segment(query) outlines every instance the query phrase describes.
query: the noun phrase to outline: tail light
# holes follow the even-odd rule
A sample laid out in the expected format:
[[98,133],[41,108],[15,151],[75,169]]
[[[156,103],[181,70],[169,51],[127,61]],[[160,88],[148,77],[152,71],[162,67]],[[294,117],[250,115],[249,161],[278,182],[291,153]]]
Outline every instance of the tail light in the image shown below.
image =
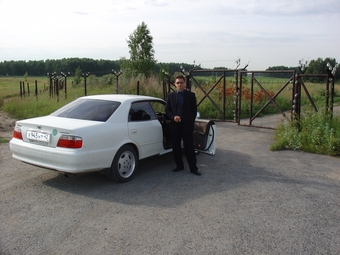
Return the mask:
[[14,129],[13,134],[13,138],[14,138],[18,139],[23,140],[21,129],[21,128],[16,126]]
[[77,149],[82,147],[82,142],[83,142],[81,137],[66,135],[62,135],[59,139],[58,143],[57,144],[58,147],[68,148]]

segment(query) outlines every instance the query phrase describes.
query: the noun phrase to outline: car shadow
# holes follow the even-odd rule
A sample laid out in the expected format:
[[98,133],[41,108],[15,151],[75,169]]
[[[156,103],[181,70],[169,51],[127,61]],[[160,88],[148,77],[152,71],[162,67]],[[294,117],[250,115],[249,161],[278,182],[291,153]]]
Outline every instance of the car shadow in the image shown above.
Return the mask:
[[225,191],[239,188],[241,186],[256,182],[301,183],[300,179],[291,178],[284,175],[279,172],[271,171],[270,168],[253,166],[251,163],[251,157],[247,154],[226,150],[219,150],[215,157],[202,154],[197,156],[199,170],[203,176],[196,176],[190,173],[187,166],[184,171],[174,173],[170,170],[175,166],[173,162],[172,153],[169,154],[144,160],[140,162],[138,171],[132,180],[126,183],[116,183],[109,180],[103,175],[96,173],[87,174],[76,176],[72,178],[66,178],[61,175],[55,177],[44,181],[44,184],[54,189],[62,190],[66,192],[88,197],[94,199],[104,200],[108,202],[132,205],[142,205],[156,207],[175,207],[204,196]]

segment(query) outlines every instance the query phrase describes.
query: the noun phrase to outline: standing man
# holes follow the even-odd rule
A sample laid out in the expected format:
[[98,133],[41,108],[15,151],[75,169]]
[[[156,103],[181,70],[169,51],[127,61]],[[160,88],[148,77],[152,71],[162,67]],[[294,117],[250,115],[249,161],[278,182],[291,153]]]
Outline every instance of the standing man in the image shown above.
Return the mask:
[[196,97],[194,93],[189,91],[185,90],[185,78],[182,74],[175,77],[175,85],[177,90],[167,95],[166,112],[167,116],[171,119],[170,128],[171,135],[172,139],[173,153],[176,167],[172,172],[177,172],[183,170],[184,166],[182,158],[181,143],[182,138],[183,140],[186,158],[190,168],[190,172],[198,176],[202,175],[198,171],[196,164],[196,158],[193,141],[193,136],[194,124],[197,113]]

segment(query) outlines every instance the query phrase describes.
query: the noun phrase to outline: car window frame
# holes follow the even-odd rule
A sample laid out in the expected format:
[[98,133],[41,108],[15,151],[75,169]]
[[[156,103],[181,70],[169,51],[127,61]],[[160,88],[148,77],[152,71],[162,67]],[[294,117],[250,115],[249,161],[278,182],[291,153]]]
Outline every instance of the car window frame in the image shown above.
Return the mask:
[[[129,110],[128,117],[128,122],[150,121],[153,120],[157,119],[157,117],[154,111],[152,105],[151,107],[150,101],[144,100],[142,101],[138,101],[132,102]],[[151,118],[146,118],[144,117],[148,115]]]

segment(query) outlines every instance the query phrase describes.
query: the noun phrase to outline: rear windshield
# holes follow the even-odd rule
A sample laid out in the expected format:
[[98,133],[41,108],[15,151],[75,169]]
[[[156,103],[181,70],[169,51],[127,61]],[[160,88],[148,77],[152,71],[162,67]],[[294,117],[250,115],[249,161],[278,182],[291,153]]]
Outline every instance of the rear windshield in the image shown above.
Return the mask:
[[120,102],[103,100],[91,99],[78,99],[61,108],[51,114],[53,116],[68,118],[78,119],[85,120],[100,121],[105,122],[115,111],[121,103]]

